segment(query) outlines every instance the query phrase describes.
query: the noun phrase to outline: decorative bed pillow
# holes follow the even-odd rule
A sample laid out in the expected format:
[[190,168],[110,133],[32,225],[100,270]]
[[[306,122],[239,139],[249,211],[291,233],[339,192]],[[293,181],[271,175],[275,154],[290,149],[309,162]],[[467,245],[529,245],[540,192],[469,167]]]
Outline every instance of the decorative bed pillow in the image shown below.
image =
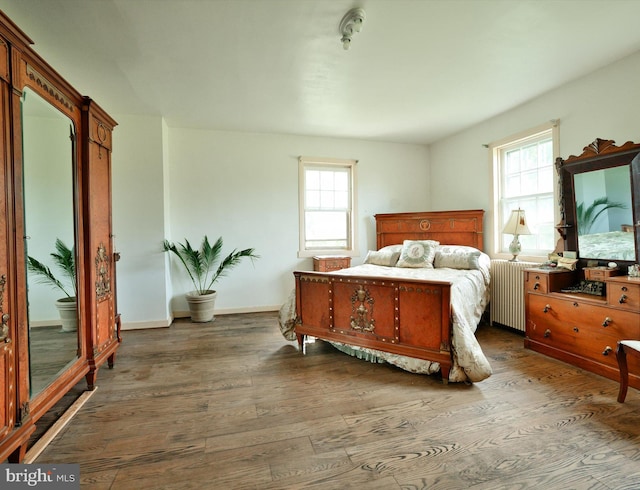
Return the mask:
[[380,252],[385,252],[389,251],[392,252],[396,252],[399,254],[401,253],[403,245],[401,244],[396,244],[394,245],[390,245],[383,247],[378,250]]
[[427,240],[404,240],[402,249],[399,260],[396,265],[397,267],[414,268],[433,268],[433,263],[436,251],[436,247],[439,245],[439,241]]
[[435,255],[434,265],[437,268],[468,269],[480,269],[479,260],[481,253],[478,249],[467,246],[446,245],[437,247]]
[[364,263],[367,264],[392,267],[396,265],[400,255],[400,251],[386,250],[382,250],[376,251],[369,251],[365,259]]

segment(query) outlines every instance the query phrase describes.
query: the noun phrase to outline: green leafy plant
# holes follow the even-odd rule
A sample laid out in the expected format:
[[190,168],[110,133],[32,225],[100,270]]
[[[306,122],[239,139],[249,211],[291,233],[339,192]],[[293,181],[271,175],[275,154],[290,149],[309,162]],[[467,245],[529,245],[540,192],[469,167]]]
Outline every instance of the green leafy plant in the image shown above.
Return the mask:
[[578,235],[584,235],[588,234],[595,223],[602,213],[609,209],[615,208],[622,209],[626,209],[627,205],[620,202],[610,201],[608,197],[604,196],[596,199],[589,206],[585,207],[584,202],[578,203],[576,211],[578,223]]
[[249,248],[242,250],[235,249],[220,261],[223,244],[222,236],[218,238],[212,246],[205,234],[199,249],[194,249],[186,238],[184,243],[173,243],[167,240],[163,242],[163,251],[173,253],[186,270],[198,294],[202,295],[210,292],[213,284],[241,262],[243,258],[257,259],[254,248]]
[[29,272],[36,276],[38,282],[44,284],[48,285],[55,289],[59,289],[65,294],[67,298],[72,298],[77,296],[75,256],[74,249],[69,247],[58,238],[55,243],[55,252],[50,254],[54,263],[62,273],[62,280],[58,279],[49,267],[31,256],[27,256],[27,268]]

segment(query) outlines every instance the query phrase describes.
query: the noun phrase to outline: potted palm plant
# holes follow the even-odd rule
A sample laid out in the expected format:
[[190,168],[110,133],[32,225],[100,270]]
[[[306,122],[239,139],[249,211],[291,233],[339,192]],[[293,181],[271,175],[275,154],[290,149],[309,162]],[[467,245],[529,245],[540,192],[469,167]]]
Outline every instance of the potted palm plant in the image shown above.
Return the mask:
[[62,331],[73,331],[77,330],[77,291],[75,257],[74,249],[67,246],[63,241],[58,238],[55,243],[55,252],[50,254],[53,262],[62,273],[61,280],[57,278],[50,268],[38,260],[30,256],[27,257],[27,268],[29,272],[35,276],[38,282],[48,285],[55,289],[63,292],[65,297],[61,298],[56,301],[56,306],[60,314],[62,325]]
[[223,240],[220,236],[212,246],[205,234],[199,249],[193,248],[187,239],[182,243],[173,243],[167,240],[163,241],[163,248],[165,252],[170,252],[178,258],[179,263],[183,265],[190,278],[195,289],[185,295],[189,308],[192,322],[208,322],[214,320],[214,310],[217,291],[212,289],[213,285],[222,277],[241,262],[244,257],[253,260],[259,257],[253,248],[249,248],[242,250],[235,249],[220,261],[223,244]]

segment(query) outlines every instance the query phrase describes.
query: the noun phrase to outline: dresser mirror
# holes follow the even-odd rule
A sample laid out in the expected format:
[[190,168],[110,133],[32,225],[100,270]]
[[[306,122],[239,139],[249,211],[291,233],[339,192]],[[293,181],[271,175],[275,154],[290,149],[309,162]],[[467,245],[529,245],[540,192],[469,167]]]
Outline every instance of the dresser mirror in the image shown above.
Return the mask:
[[67,275],[51,255],[58,252],[55,241],[60,240],[71,252],[71,264],[75,266],[74,192],[73,175],[75,144],[75,129],[72,121],[31,89],[25,88],[21,102],[23,139],[23,185],[25,240],[25,248],[27,256],[35,259],[48,269],[61,284],[65,291],[54,285],[34,269],[33,261],[28,260],[27,285],[29,330],[30,388],[32,398],[48,386],[78,358],[79,345],[77,328],[76,285],[75,273]]
[[572,156],[564,160],[559,158],[556,163],[560,180],[561,197],[560,201],[562,220],[557,229],[565,239],[565,250],[577,251],[582,267],[589,261],[597,261],[598,265],[606,265],[610,262],[614,262],[623,267],[638,262],[640,246],[639,226],[640,218],[640,144],[626,143],[618,148],[613,141],[598,139],[584,149],[584,153],[578,157]]

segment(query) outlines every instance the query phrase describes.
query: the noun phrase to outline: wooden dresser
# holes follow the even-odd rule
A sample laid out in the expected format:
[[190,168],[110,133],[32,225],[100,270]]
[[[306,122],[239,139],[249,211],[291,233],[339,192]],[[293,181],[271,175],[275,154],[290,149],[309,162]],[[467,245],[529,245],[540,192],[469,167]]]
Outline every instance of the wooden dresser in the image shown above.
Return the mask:
[[350,267],[351,258],[347,256],[325,255],[320,256],[313,256],[314,271],[325,272],[330,272],[332,271]]
[[[561,292],[579,281],[579,272],[538,269],[532,268],[524,270],[525,292],[526,326],[525,347],[606,377],[618,381],[619,375],[615,353],[617,341],[623,339],[640,339],[640,279],[626,276],[610,276],[602,278],[605,284],[606,294],[602,296],[580,293]],[[640,390],[640,364],[629,358],[630,385]]]

